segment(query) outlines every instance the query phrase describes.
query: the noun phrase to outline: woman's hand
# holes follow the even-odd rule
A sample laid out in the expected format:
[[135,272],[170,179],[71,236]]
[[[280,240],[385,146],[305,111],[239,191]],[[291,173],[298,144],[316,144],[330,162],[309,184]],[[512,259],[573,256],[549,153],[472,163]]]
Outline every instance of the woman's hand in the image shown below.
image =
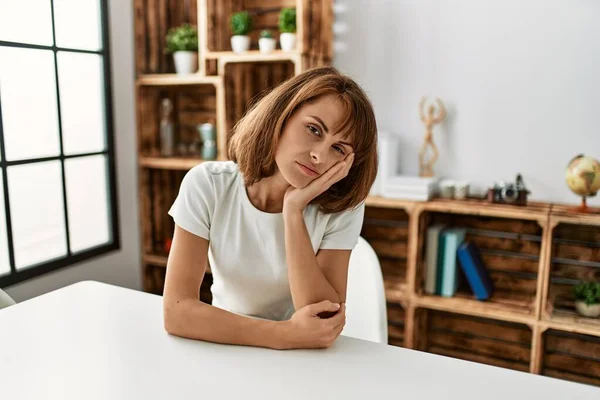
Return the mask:
[[[346,318],[344,302],[338,305],[327,300],[314,304],[310,304],[296,311],[290,320],[282,322],[285,326],[284,331],[283,349],[297,349],[302,348],[317,349],[322,349],[330,347],[341,333],[345,325]],[[335,313],[331,318],[322,318],[318,315]]]
[[284,203],[283,208],[284,212],[289,211],[303,211],[312,200],[326,191],[334,184],[347,176],[354,160],[354,153],[350,153],[341,161],[337,163],[319,177],[315,179],[303,188],[297,189],[292,186],[286,191],[284,198]]

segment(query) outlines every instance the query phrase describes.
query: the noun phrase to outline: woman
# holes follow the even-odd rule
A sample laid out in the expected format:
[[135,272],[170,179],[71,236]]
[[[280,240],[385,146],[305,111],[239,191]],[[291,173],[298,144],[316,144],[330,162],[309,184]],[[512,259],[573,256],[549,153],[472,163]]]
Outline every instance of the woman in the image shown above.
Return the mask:
[[[364,202],[377,174],[376,123],[371,103],[357,84],[330,66],[307,71],[281,84],[254,105],[236,125],[228,147],[230,161],[204,162],[187,173],[169,213],[174,218],[175,230],[167,267],[163,301],[165,328],[170,334],[214,342],[284,349],[301,348],[325,348],[331,345],[342,331],[345,321],[345,300],[349,258],[360,234],[364,213]],[[209,261],[213,276],[213,305],[199,302],[199,289]]]

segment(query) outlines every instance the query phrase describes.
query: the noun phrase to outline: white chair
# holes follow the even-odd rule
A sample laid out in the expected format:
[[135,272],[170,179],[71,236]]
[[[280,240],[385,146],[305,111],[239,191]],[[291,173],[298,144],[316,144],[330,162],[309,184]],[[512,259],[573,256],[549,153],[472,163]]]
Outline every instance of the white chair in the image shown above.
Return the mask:
[[383,278],[378,258],[374,250],[364,238],[360,237],[351,255],[349,265],[346,305],[347,305],[346,324],[341,334],[347,336],[384,344],[388,344],[387,317],[387,311]]
[[0,309],[16,304],[16,302],[5,292],[1,289],[0,290]]

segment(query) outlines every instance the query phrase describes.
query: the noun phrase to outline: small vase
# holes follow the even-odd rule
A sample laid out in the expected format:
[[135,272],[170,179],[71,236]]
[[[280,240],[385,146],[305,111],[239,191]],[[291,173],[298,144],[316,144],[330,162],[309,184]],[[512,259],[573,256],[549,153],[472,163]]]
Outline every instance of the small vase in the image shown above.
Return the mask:
[[235,35],[231,37],[231,46],[234,53],[242,53],[248,50],[250,46],[250,37],[246,35]]
[[195,73],[198,69],[198,62],[197,53],[193,51],[178,51],[173,54],[174,58],[175,69],[177,74],[190,74]]
[[288,52],[288,51],[292,51],[295,49],[296,43],[296,34],[294,33],[285,32],[280,34],[280,45],[282,50]]
[[585,302],[577,300],[575,303],[575,307],[578,313],[583,316],[591,318],[595,318],[599,316],[600,316],[600,303],[593,304],[589,305],[585,304]]
[[272,38],[260,38],[259,41],[259,47],[260,53],[266,54],[270,53],[274,51],[276,46],[276,39]]

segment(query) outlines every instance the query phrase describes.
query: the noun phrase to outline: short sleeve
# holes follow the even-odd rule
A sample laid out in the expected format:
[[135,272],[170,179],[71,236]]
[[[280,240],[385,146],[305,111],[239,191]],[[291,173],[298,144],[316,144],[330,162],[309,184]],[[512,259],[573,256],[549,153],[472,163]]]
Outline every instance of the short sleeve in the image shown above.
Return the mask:
[[363,224],[365,205],[362,203],[354,209],[332,214],[327,223],[322,241],[319,249],[344,249],[351,250],[356,246]]
[[187,231],[210,241],[210,227],[215,204],[215,187],[211,175],[204,164],[200,164],[187,172],[182,181],[177,197],[168,212],[176,224]]

